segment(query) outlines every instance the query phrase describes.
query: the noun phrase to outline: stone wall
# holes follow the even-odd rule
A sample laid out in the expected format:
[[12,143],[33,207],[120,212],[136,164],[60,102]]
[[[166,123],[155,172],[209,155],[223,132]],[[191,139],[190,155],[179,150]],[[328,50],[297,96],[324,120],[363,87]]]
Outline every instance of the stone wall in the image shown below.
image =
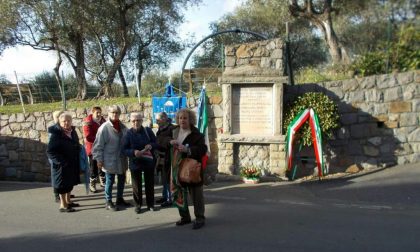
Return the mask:
[[308,92],[321,92],[326,94],[338,104],[341,126],[335,135],[335,139],[331,140],[326,147],[327,163],[331,172],[339,172],[356,165],[358,169],[390,166],[400,164],[420,162],[420,80],[420,71],[383,75],[314,84],[305,84],[285,87],[285,96],[286,102],[296,96]]
[[[50,181],[50,169],[46,154],[46,148],[48,139],[47,128],[53,124],[52,112],[36,112],[34,113],[22,113],[7,115],[0,115],[0,179],[27,181]],[[213,174],[217,172],[217,143],[216,141],[218,129],[222,128],[222,119],[221,98],[215,97],[209,98],[209,135],[211,148],[212,152],[209,161],[209,168],[208,172]],[[121,105],[122,113],[120,117],[121,121],[130,127],[129,120],[129,113],[143,111],[145,116],[144,125],[151,125],[151,113],[152,109],[150,105],[146,103],[141,105],[137,104]],[[87,116],[89,108],[81,108],[68,111],[73,115],[73,123],[79,136],[81,145],[83,144],[82,123],[83,118]],[[190,104],[194,105],[196,101],[192,100]],[[106,107],[102,109],[106,112]]]

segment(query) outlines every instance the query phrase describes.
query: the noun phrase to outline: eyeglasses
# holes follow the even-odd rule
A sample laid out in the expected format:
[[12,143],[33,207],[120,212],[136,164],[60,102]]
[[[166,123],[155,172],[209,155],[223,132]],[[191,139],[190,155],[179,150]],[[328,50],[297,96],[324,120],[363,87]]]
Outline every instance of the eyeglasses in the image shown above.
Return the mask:
[[134,122],[141,122],[143,120],[141,119],[137,119],[133,120],[130,121]]
[[109,113],[116,114],[121,114],[117,111],[113,111]]

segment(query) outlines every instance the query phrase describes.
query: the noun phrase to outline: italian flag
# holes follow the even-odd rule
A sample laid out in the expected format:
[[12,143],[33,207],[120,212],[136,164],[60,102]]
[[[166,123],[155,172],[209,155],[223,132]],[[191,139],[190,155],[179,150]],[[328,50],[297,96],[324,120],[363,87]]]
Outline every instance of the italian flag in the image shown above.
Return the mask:
[[197,127],[202,134],[204,135],[205,139],[205,143],[207,146],[207,152],[205,156],[203,156],[202,161],[202,165],[203,169],[205,169],[207,164],[207,161],[210,155],[210,149],[208,133],[208,112],[207,108],[208,98],[207,98],[205,86],[203,86],[201,91],[200,93],[198,105],[197,110]]
[[325,164],[323,158],[322,143],[321,128],[319,122],[318,116],[312,108],[308,108],[300,112],[292,121],[289,125],[287,130],[286,141],[286,165],[288,170],[292,170],[293,158],[293,144],[296,132],[301,128],[304,123],[308,120],[310,125],[313,145],[315,153],[315,157],[317,162],[318,173],[319,177],[320,177],[328,173],[325,167]]

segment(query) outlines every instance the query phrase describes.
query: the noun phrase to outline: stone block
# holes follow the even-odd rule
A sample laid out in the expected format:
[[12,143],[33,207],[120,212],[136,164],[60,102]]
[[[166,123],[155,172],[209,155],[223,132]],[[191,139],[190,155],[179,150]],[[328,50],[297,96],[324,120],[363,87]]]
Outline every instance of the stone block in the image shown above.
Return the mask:
[[9,150],[8,153],[9,151],[8,156],[9,154],[9,159],[12,163],[12,161],[16,161],[19,160],[19,157],[17,152],[13,150]]
[[384,124],[387,128],[394,129],[399,127],[399,122],[397,121],[388,121],[384,122]]
[[9,126],[10,125],[5,125],[7,126],[1,127],[0,131],[0,135],[6,136],[7,135],[12,135],[13,133]]
[[368,89],[373,88],[376,86],[376,76],[368,76],[370,77],[365,77],[359,80],[359,84],[361,89],[364,90]]
[[249,58],[253,56],[253,54],[249,45],[247,45],[243,44],[238,47],[236,51],[236,56],[238,59],[245,58]]
[[369,138],[368,141],[370,143],[374,145],[374,146],[378,146],[381,145],[382,141],[382,138],[380,137],[371,137],[373,138]]
[[387,89],[384,92],[383,99],[385,102],[394,101],[398,101],[402,99],[403,95],[402,96],[402,91],[401,87],[395,87]]
[[9,167],[5,169],[5,177],[9,178],[12,177],[16,177],[17,175],[17,171],[15,167]]
[[21,124],[19,123],[12,123],[9,125],[11,130],[13,131],[17,131],[21,130]]
[[44,119],[43,118],[40,118],[36,121],[35,125],[35,129],[41,131],[46,131],[46,124]]
[[345,172],[348,173],[357,173],[361,171],[362,169],[363,171],[363,167],[359,164],[353,164],[346,168]]
[[375,157],[377,157],[379,154],[380,153],[378,148],[373,146],[372,146],[367,145],[363,146],[363,153],[368,156]]
[[353,91],[357,89],[359,87],[359,83],[356,79],[353,79],[349,80],[344,80],[342,83],[344,93],[345,92]]
[[379,122],[384,122],[389,120],[388,117],[388,115],[386,114],[379,114],[376,116],[374,116],[375,120]]
[[410,133],[409,133],[407,138],[408,142],[420,142],[420,128],[416,127],[418,128],[416,129]]
[[399,123],[400,127],[411,126],[418,126],[419,124],[417,116],[419,114],[415,113],[402,113],[401,115],[400,113],[400,118]]
[[16,121],[16,114],[12,114],[10,115],[8,121],[9,119],[9,123],[17,122]]
[[283,57],[283,53],[281,49],[274,49],[271,53],[271,55],[270,55],[272,59],[282,59]]
[[398,83],[400,83],[402,85],[408,84],[414,82],[414,72],[410,71],[411,72],[398,73],[397,76]]
[[411,112],[412,104],[411,102],[400,101],[390,102],[389,112],[392,113],[398,113],[407,112]]
[[361,165],[363,168],[364,169],[374,169],[378,167],[378,163],[377,159],[373,158],[371,158],[367,160],[366,161],[361,163]]
[[388,109],[389,107],[387,103],[376,103],[373,105],[374,109],[373,115],[377,115],[386,114],[388,113]]
[[1,120],[0,123],[0,127],[3,127],[9,124],[10,123],[6,120]]
[[414,100],[413,103],[413,112],[417,112],[420,113],[420,100]]
[[25,115],[22,113],[18,113],[16,116],[16,122],[20,123],[25,121]]
[[354,103],[361,102],[365,102],[365,95],[364,91],[360,91],[361,90],[357,91],[354,91],[350,93],[349,94],[349,100],[353,102]]
[[0,144],[0,157],[8,157],[8,152],[5,144]]
[[265,57],[261,58],[261,60],[260,67],[263,68],[272,68],[274,64],[273,65],[273,60],[271,58],[267,57]]
[[345,113],[347,114],[343,114],[340,116],[340,120],[341,124],[346,125],[348,125],[356,123],[358,119],[358,117],[357,113]]
[[365,95],[366,97],[366,101],[369,102],[382,102],[384,99],[384,95],[382,91],[376,89],[372,89],[367,91],[366,91]]
[[377,76],[377,87],[381,89],[386,88],[393,87],[397,85],[398,83],[397,79],[396,79],[395,75],[385,74],[383,75]]

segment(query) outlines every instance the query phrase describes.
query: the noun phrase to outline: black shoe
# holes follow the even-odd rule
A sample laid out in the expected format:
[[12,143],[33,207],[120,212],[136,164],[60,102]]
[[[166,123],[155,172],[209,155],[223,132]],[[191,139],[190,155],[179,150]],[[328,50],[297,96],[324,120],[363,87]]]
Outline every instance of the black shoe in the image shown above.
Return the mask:
[[199,229],[203,227],[204,227],[205,223],[203,222],[197,222],[195,221],[193,225],[192,229],[197,230],[195,229]]
[[163,208],[170,207],[174,204],[170,201],[166,201],[162,203],[161,206]]
[[70,197],[71,198],[75,198],[75,195],[71,194]]
[[157,205],[158,204],[161,204],[167,201],[163,198],[162,198],[158,200],[156,200]]
[[116,201],[116,205],[119,206],[123,206],[127,207],[132,205],[131,204],[127,202],[122,198],[118,198]]
[[67,205],[70,207],[79,207],[80,205],[80,204],[72,202]]
[[76,210],[70,207],[66,207],[68,208],[60,208],[59,211],[62,212],[67,212],[67,213],[71,212],[75,212]]
[[106,204],[106,210],[118,211],[119,210],[118,206],[115,206],[112,201],[108,201]]
[[191,223],[191,220],[189,219],[182,219],[176,222],[176,226],[181,226]]
[[134,210],[136,212],[134,213],[140,214],[141,212],[141,206],[136,206]]
[[153,212],[157,210],[155,207],[147,207],[148,212],[149,211],[153,211]]

